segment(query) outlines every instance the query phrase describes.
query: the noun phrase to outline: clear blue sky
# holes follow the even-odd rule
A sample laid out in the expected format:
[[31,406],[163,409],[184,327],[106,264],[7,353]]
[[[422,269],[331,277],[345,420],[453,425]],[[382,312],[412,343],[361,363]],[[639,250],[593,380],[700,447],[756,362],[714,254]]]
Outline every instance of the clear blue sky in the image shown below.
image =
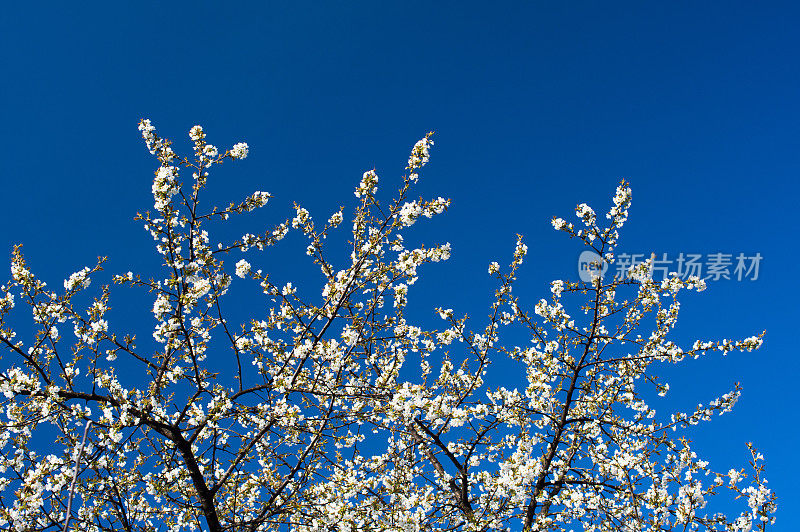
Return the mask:
[[[546,294],[549,280],[577,276],[578,245],[550,229],[551,216],[569,217],[579,201],[606,210],[618,179],[630,178],[634,200],[621,248],[632,253],[759,253],[764,256],[757,281],[718,281],[702,294],[684,299],[680,339],[744,337],[768,329],[761,351],[686,363],[668,371],[678,406],[688,408],[722,394],[740,380],[745,391],[734,413],[704,425],[694,439],[715,468],[745,465],[745,441],[754,441],[767,457],[767,474],[781,499],[776,531],[796,531],[798,416],[796,405],[799,250],[797,233],[800,114],[799,96],[800,7],[791,2],[526,2],[504,3],[468,2],[270,2],[232,3],[192,2],[18,3],[0,12],[4,156],[0,248],[7,258],[14,243],[22,242],[31,266],[53,286],[100,255],[110,255],[109,274],[148,266],[149,237],[131,217],[152,206],[150,186],[154,164],[138,136],[137,120],[149,116],[160,132],[187,149],[189,126],[203,124],[211,142],[225,148],[242,139],[251,145],[251,157],[222,170],[213,189],[223,205],[259,188],[275,195],[265,214],[251,217],[251,232],[288,215],[295,200],[324,220],[339,204],[352,205],[352,190],[365,170],[376,167],[384,186],[397,184],[411,145],[429,130],[437,131],[432,160],[420,183],[420,194],[453,198],[451,211],[417,233],[425,242],[452,242],[453,259],[427,268],[417,293],[428,306],[443,305],[482,319],[493,288],[485,273],[489,261],[509,262],[516,233],[524,234],[531,251],[520,285],[531,304]],[[273,268],[290,281],[291,270],[264,257],[261,267]]]

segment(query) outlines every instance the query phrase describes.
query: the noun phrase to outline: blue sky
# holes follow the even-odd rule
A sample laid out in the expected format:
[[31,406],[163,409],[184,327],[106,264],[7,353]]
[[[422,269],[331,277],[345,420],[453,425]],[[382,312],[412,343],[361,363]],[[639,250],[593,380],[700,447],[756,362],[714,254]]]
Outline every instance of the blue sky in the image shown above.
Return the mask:
[[[140,118],[150,117],[160,133],[188,149],[187,129],[202,123],[211,142],[223,147],[244,140],[252,147],[248,160],[223,168],[211,189],[224,205],[260,188],[275,195],[265,213],[250,218],[252,232],[289,215],[294,200],[324,220],[339,205],[353,206],[352,190],[365,170],[375,167],[386,187],[397,185],[411,145],[429,130],[436,130],[433,158],[419,185],[420,195],[452,197],[450,212],[417,231],[421,241],[452,243],[453,259],[427,268],[418,288],[421,302],[484,318],[493,288],[485,272],[489,261],[509,262],[517,232],[524,234],[531,253],[521,275],[521,295],[532,303],[546,295],[549,280],[577,276],[578,245],[549,228],[553,214],[567,218],[580,201],[604,211],[621,177],[631,180],[634,202],[620,247],[631,253],[760,253],[763,257],[758,280],[712,282],[705,293],[684,299],[679,339],[745,337],[767,329],[766,343],[760,351],[687,363],[661,372],[670,376],[676,403],[686,409],[726,392],[739,380],[745,392],[733,413],[707,424],[693,437],[714,468],[725,469],[746,464],[745,441],[752,441],[766,454],[768,479],[781,498],[776,531],[795,530],[791,501],[797,500],[798,413],[794,405],[798,306],[798,240],[796,236],[800,131],[798,50],[800,9],[793,3],[706,2],[432,3],[219,3],[185,2],[50,3],[5,6],[0,16],[4,163],[2,174],[3,218],[0,247],[5,256],[20,241],[33,269],[53,285],[101,255],[109,255],[109,274],[151,266],[150,238],[131,218],[152,205],[150,186],[154,165],[135,128]],[[266,256],[262,265],[291,280],[292,270]]]

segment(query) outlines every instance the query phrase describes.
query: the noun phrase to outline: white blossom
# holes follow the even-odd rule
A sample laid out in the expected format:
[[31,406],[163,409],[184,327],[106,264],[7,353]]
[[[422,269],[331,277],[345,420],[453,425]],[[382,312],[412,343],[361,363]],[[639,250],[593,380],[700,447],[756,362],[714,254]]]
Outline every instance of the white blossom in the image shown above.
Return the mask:
[[90,269],[86,267],[72,274],[71,274],[69,278],[64,281],[64,287],[67,291],[71,291],[78,287],[84,288],[88,288],[91,283],[91,280],[88,276]]
[[249,152],[249,147],[247,143],[241,142],[236,144],[231,148],[230,153],[231,157],[235,159],[244,159],[248,156]]
[[245,278],[247,274],[251,271],[251,264],[244,259],[242,259],[236,263],[236,275],[241,278]]

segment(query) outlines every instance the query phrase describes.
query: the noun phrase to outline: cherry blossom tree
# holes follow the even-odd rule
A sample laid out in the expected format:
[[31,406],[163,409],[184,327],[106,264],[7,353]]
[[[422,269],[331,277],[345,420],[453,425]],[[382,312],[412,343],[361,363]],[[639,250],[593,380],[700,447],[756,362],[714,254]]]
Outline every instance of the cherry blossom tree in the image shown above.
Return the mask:
[[[224,208],[208,207],[203,194],[213,167],[248,156],[245,142],[222,152],[208,142],[201,126],[191,128],[194,156],[181,158],[146,119],[138,125],[149,150],[159,160],[152,186],[154,209],[136,217],[151,234],[164,267],[150,276],[131,272],[113,277],[115,298],[137,290],[152,294],[155,328],[140,336],[109,315],[112,285],[89,291],[91,281],[101,276],[104,259],[69,276],[60,287],[50,288],[34,274],[19,246],[12,251],[11,280],[0,288],[0,342],[4,349],[0,386],[3,396],[0,439],[0,525],[15,530],[151,531],[158,530],[260,531],[581,530],[586,531],[761,530],[774,521],[775,497],[763,476],[763,457],[751,446],[751,468],[715,472],[680,434],[688,427],[729,411],[740,394],[738,388],[691,411],[660,415],[647,403],[670,388],[653,374],[653,366],[733,350],[750,351],[762,345],[762,334],[737,341],[700,341],[682,348],[671,340],[682,290],[704,290],[701,278],[653,280],[647,261],[622,279],[594,275],[587,281],[553,280],[548,298],[530,302],[511,289],[528,250],[520,236],[507,267],[492,261],[488,271],[498,286],[487,322],[476,333],[451,309],[435,308],[444,325],[435,330],[408,322],[407,302],[421,266],[449,258],[450,245],[407,247],[402,233],[415,222],[444,212],[449,199],[410,199],[433,144],[431,133],[414,145],[399,189],[392,200],[378,201],[378,173],[367,170],[358,185],[344,264],[334,264],[328,246],[345,220],[343,207],[316,225],[308,209],[295,205],[295,215],[267,231],[230,241],[216,240],[211,230],[230,219],[264,206],[272,196],[261,191]],[[575,224],[555,217],[552,225],[610,263],[631,202],[631,189],[622,181],[604,218],[582,203]],[[302,233],[308,242],[306,254],[323,275],[319,286],[280,284],[244,259],[224,261],[233,252],[259,253],[279,243],[290,230]],[[225,318],[237,304],[225,295],[234,282],[258,290],[265,303],[241,324]],[[518,367],[518,386],[491,387],[492,366]],[[732,516],[710,510],[711,500],[728,495],[742,505]],[[23,307],[32,310],[33,326],[22,324]]]

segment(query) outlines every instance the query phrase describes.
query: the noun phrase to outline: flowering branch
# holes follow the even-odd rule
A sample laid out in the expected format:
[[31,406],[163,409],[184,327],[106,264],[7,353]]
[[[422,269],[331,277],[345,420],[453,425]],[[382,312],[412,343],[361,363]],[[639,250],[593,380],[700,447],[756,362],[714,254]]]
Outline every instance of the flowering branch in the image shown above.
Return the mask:
[[[487,320],[475,331],[452,309],[436,308],[444,326],[434,329],[413,322],[408,304],[426,264],[448,260],[451,245],[411,245],[408,227],[446,211],[449,199],[413,199],[412,190],[429,160],[434,141],[430,133],[413,146],[396,194],[384,199],[377,170],[366,170],[358,183],[342,260],[329,259],[346,212],[340,206],[323,223],[298,203],[278,225],[234,238],[216,229],[267,205],[273,195],[259,190],[222,208],[206,205],[205,189],[217,165],[247,158],[250,147],[241,142],[224,151],[209,143],[200,125],[189,130],[192,156],[179,156],[147,119],[138,125],[148,150],[158,159],[152,184],[153,210],[137,214],[163,263],[158,271],[113,276],[115,298],[123,287],[151,294],[153,329],[143,335],[124,330],[135,321],[115,319],[109,308],[113,287],[105,286],[86,304],[91,282],[100,276],[105,259],[74,272],[57,291],[36,277],[18,245],[11,257],[11,280],[0,288],[0,347],[6,355],[0,385],[0,525],[17,530],[67,531],[72,519],[85,532],[210,530],[484,531],[493,530],[560,531],[579,524],[585,532],[664,530],[747,532],[773,523],[777,502],[764,477],[763,457],[751,446],[751,483],[743,487],[744,469],[715,472],[677,432],[730,411],[740,395],[739,385],[689,412],[656,412],[649,395],[666,396],[670,387],[653,373],[656,367],[695,357],[758,349],[765,333],[738,340],[701,340],[683,347],[673,340],[681,292],[706,288],[701,278],[652,280],[652,259],[631,269],[626,277],[552,281],[548,297],[528,302],[514,291],[528,248],[519,234],[508,267],[492,261],[487,272],[498,282]],[[554,217],[553,225],[597,255],[597,262],[612,263],[632,198],[627,182],[620,182],[605,220],[586,204],[577,205],[575,223]],[[321,286],[263,271],[261,255],[291,234],[302,241],[302,257],[320,268]],[[707,502],[727,491],[747,507],[734,516],[706,511]],[[246,309],[232,295],[250,286],[263,302]],[[19,328],[13,310],[24,305],[32,311],[34,328]],[[81,438],[74,419],[88,419]],[[78,495],[82,504],[73,516],[72,501]]]

